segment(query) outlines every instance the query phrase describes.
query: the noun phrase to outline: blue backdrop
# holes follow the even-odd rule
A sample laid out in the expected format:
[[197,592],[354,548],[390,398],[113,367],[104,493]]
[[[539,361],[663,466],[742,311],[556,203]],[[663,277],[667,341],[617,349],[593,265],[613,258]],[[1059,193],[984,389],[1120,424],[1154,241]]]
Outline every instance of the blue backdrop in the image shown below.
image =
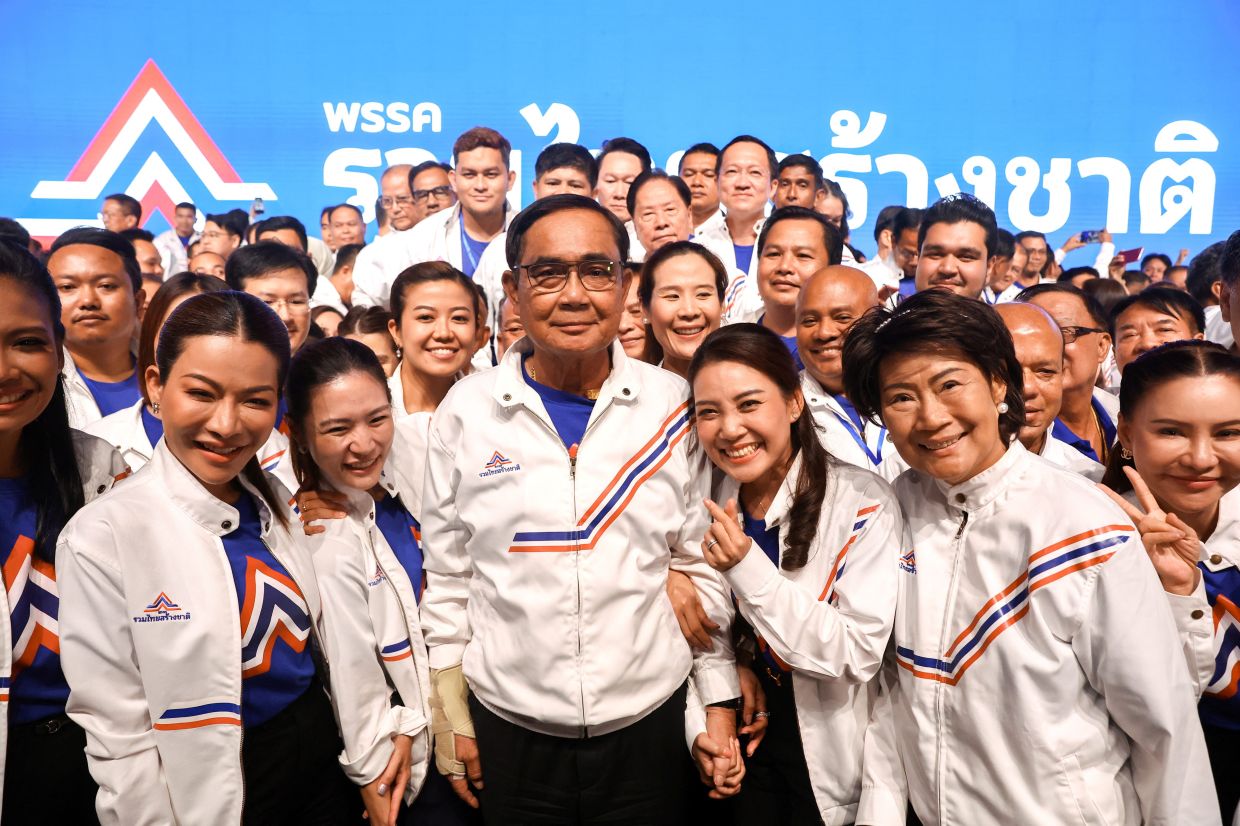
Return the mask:
[[[164,230],[172,203],[187,197],[207,213],[266,199],[268,215],[293,214],[315,229],[320,206],[347,200],[373,211],[379,171],[390,162],[448,156],[454,135],[475,124],[493,125],[511,139],[519,182],[513,201],[528,203],[535,156],[551,140],[576,140],[592,148],[621,133],[643,141],[661,166],[699,139],[721,144],[739,132],[757,133],[781,153],[810,151],[850,194],[854,244],[871,252],[873,217],[887,203],[922,205],[949,191],[973,191],[996,207],[1002,226],[1045,231],[1057,245],[1071,232],[1108,226],[1120,248],[1195,252],[1239,226],[1240,118],[1233,91],[1240,74],[1240,8],[1228,0],[1132,0],[1121,5],[1080,1],[923,3],[717,2],[708,7],[646,2],[427,3],[100,3],[7,4],[0,42],[0,213],[19,218],[41,237],[96,219],[102,195],[121,189],[144,201],[148,229]],[[1092,262],[1093,249],[1074,254],[1069,263]]]

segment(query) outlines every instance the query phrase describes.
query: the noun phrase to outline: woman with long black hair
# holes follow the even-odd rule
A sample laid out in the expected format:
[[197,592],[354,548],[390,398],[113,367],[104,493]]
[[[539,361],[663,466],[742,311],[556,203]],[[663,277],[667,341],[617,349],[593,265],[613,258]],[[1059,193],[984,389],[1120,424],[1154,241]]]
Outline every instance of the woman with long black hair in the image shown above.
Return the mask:
[[279,317],[257,297],[227,291],[192,296],[169,316],[160,334],[155,361],[144,376],[152,408],[165,428],[150,463],[112,494],[84,508],[62,533],[58,549],[65,598],[60,623],[71,718],[87,731],[87,763],[100,788],[96,809],[104,823],[253,824],[345,824],[360,820],[360,800],[336,761],[341,744],[310,640],[320,609],[309,540],[290,526],[289,492],[260,466],[256,455],[272,435],[289,360],[289,337]]
[[1113,453],[1104,483],[1136,524],[1186,640],[1201,699],[1199,709],[1224,823],[1236,813],[1240,790],[1240,697],[1240,498],[1240,359],[1213,343],[1191,340],[1168,343],[1139,357],[1125,368],[1118,423],[1119,450]]
[[714,331],[694,354],[688,373],[697,439],[723,477],[707,506],[714,520],[702,542],[707,562],[722,574],[736,598],[739,612],[751,627],[756,653],[754,665],[767,701],[768,727],[760,746],[747,757],[747,778],[737,800],[738,823],[852,823],[861,793],[861,762],[865,732],[878,689],[876,680],[891,629],[895,606],[897,563],[902,545],[903,518],[889,487],[876,474],[831,459],[821,445],[790,353],[776,334],[756,324],[736,324]]
[[0,554],[4,587],[0,592],[9,621],[0,623],[0,734],[3,738],[3,809],[0,818],[5,824],[95,823],[94,802],[96,787],[86,767],[84,731],[64,713],[69,691],[62,668],[57,618],[60,598],[56,543],[63,526],[86,502],[107,491],[127,471],[122,460],[106,442],[70,429],[60,370],[63,338],[59,300],[49,274],[27,250],[0,240],[0,377]]

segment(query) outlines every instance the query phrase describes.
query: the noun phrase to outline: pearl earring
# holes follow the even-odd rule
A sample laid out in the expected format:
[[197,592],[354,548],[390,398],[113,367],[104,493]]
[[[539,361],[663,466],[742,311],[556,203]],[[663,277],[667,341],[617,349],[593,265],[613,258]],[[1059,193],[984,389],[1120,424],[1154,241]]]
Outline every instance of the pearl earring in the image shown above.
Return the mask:
[[1005,402],[1000,402],[997,406],[997,410],[999,414],[1006,414],[1009,410],[1009,405]]
[[1120,455],[1122,459],[1131,461],[1133,459],[1133,455],[1128,448],[1121,447]]
[[152,406],[152,410],[154,414],[158,414],[160,411],[160,404],[155,402]]

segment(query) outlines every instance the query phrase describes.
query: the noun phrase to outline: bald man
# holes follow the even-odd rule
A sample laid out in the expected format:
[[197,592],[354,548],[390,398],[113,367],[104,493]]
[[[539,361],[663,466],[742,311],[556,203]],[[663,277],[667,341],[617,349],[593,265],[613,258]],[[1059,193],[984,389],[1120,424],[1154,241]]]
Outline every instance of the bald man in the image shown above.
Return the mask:
[[795,325],[798,349],[804,365],[801,375],[802,389],[819,431],[820,438],[826,450],[840,460],[878,473],[890,481],[908,467],[888,442],[885,429],[876,423],[863,420],[844,394],[841,350],[845,335],[855,321],[880,302],[874,281],[865,272],[849,266],[835,265],[816,270],[803,284],[797,300]]
[[1064,343],[1061,330],[1049,314],[1039,306],[1025,303],[1005,303],[995,307],[1011,334],[1017,358],[1022,368],[1026,423],[1019,433],[1019,439],[1026,449],[1061,467],[1078,473],[1095,482],[1101,480],[1105,467],[1052,436],[1050,430],[1061,407],[1064,382]]
[[351,299],[353,306],[380,306],[390,309],[390,288],[403,267],[402,239],[418,220],[409,183],[410,164],[397,164],[386,169],[380,180],[381,204],[388,214],[392,231],[378,237],[358,253],[353,270],[354,288]]

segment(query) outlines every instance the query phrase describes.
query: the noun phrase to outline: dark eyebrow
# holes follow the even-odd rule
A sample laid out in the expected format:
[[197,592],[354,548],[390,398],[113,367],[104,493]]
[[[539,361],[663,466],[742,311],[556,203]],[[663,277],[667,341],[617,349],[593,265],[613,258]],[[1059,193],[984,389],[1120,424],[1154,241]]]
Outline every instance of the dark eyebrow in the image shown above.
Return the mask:
[[[1180,420],[1164,418],[1150,420],[1152,424],[1177,425],[1189,424]],[[1210,427],[1218,427],[1235,426],[1240,425],[1240,419],[1213,423]]]
[[[217,382],[203,375],[194,373],[186,374],[185,378],[189,378],[196,379],[211,386],[214,390],[222,391],[223,387]],[[257,392],[270,392],[275,393],[276,389],[271,385],[256,385],[242,390],[240,393],[245,394]]]

